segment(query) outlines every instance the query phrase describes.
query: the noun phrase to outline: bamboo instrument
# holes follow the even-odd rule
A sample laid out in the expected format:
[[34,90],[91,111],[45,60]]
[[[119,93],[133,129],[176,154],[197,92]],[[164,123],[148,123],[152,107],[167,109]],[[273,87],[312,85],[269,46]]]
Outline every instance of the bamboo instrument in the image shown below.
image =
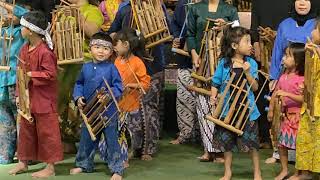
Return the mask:
[[18,114],[31,123],[32,123],[34,119],[33,118],[31,112],[30,100],[29,91],[29,84],[30,78],[28,77],[26,71],[27,73],[28,68],[26,63],[18,57],[17,58],[19,61],[19,65],[17,68],[17,79],[18,85],[17,85],[19,96],[19,104],[18,111],[17,109]]
[[[243,135],[243,130],[253,110],[253,106],[249,103],[249,94],[253,84],[248,84],[246,79],[241,80],[244,75],[242,73],[236,83],[235,81],[235,75],[234,71],[231,75],[230,79],[223,83],[227,84],[226,85],[224,91],[218,95],[219,99],[218,98],[218,103],[212,115],[206,115],[206,119],[207,119],[222,127],[227,129],[239,135]],[[265,81],[260,89],[259,94],[255,98],[255,103],[261,94],[264,87],[267,83],[268,79],[267,77]],[[258,71],[259,75],[265,75],[265,73]],[[222,116],[225,114],[225,117]],[[230,103],[230,108],[229,106]]]
[[[138,30],[141,31],[141,32],[146,40],[146,48],[149,49],[162,43],[169,41],[171,41],[173,38],[170,33],[169,30],[165,15],[164,15],[162,7],[161,2],[157,0],[130,0],[131,3],[134,20]],[[134,26],[133,23],[132,26]]]
[[[13,29],[13,22],[14,16],[12,12],[10,11],[8,11],[6,17],[2,12],[0,15],[0,44],[2,51],[2,56],[0,60],[0,71],[9,71],[10,69],[10,51],[13,38],[13,32],[8,33],[9,28]],[[5,28],[3,26],[8,18],[11,20]],[[13,0],[12,6],[15,6],[15,0]]]
[[250,0],[240,0],[238,3],[238,11],[241,12],[251,12],[252,5],[252,1]]
[[271,60],[272,52],[276,35],[276,32],[274,31],[270,28],[269,27],[265,28],[259,26],[258,31],[259,29],[259,33],[260,39],[259,37],[260,53],[260,59],[262,68],[261,68],[264,72],[269,73],[269,63]]
[[80,9],[73,5],[59,5],[53,13],[53,25],[51,31],[53,35],[54,51],[58,59],[58,65],[71,64],[77,64],[83,62],[83,50],[84,34],[83,23],[80,17]]
[[[97,90],[93,97],[90,99],[83,109],[79,109],[80,114],[83,119],[92,140],[92,141],[96,141],[96,136],[108,125],[110,121],[114,116],[120,112],[119,106],[117,101],[107,81],[104,79],[105,86],[107,87],[107,92],[105,87],[100,88],[102,89]],[[108,118],[106,114],[105,114],[111,107],[113,104],[117,107],[116,112]]]

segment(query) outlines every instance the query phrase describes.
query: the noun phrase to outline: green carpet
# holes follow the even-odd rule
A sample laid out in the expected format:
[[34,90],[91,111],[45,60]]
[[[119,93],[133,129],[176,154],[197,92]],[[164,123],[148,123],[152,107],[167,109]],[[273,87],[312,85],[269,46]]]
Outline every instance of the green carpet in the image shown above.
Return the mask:
[[[223,175],[223,164],[207,163],[199,162],[196,157],[201,154],[201,147],[193,145],[170,145],[168,139],[166,139],[161,141],[160,146],[160,151],[153,161],[146,162],[136,159],[131,160],[130,167],[126,170],[124,178],[127,180],[216,180]],[[87,174],[81,174],[72,176],[68,174],[70,168],[72,168],[74,164],[74,155],[66,155],[65,160],[56,166],[56,176],[47,179],[64,180],[96,180],[109,179],[110,174],[103,162],[97,157],[96,162],[96,172]],[[251,167],[251,160],[249,155],[244,153],[234,154],[233,173],[233,180],[244,180],[253,179]],[[30,172],[14,176],[7,175],[7,171],[15,165],[0,165],[0,180],[20,180],[31,179],[31,172],[33,172],[44,166],[44,164],[40,164],[29,167]],[[279,164],[269,165],[263,164],[264,160],[271,154],[271,150],[261,150],[261,155],[260,156],[263,179],[273,179],[281,166]],[[292,172],[293,165],[289,165]]]

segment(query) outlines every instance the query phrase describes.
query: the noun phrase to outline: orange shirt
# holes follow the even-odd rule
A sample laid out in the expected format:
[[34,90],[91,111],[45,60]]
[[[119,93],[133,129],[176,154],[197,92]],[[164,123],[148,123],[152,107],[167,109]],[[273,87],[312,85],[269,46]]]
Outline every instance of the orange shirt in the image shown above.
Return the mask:
[[[115,65],[117,68],[119,72],[122,79],[123,85],[125,88],[128,83],[137,83],[136,78],[135,80],[134,74],[140,82],[139,82],[142,87],[146,92],[150,86],[150,82],[151,78],[147,73],[146,68],[144,64],[140,58],[136,56],[132,56],[130,59],[125,62],[121,61],[118,57],[115,61]],[[139,109],[139,102],[141,94],[140,93],[138,89],[135,90],[131,89],[128,93],[123,96],[119,103],[120,109],[127,112],[131,112]]]

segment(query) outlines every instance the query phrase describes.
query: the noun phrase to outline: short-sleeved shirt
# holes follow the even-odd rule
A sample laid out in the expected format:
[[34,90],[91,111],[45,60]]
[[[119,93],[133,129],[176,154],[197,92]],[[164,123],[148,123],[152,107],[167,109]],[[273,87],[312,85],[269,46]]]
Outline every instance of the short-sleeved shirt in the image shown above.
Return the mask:
[[[218,93],[222,93],[225,89],[227,84],[226,82],[230,79],[231,74],[231,70],[230,66],[226,64],[225,58],[222,58],[219,62],[216,70],[214,75],[212,79],[212,86],[217,88],[218,89]],[[250,90],[248,95],[249,105],[249,111],[251,113],[248,118],[252,121],[257,120],[260,115],[260,113],[256,105],[254,93]],[[258,66],[254,59],[247,57],[246,56],[246,60],[250,65],[250,73],[253,78],[257,79],[258,77]],[[229,104],[227,104],[227,100],[229,99],[230,95],[230,89],[229,91],[226,95],[224,102],[223,109],[226,108],[221,117],[226,117],[226,116],[229,111]],[[247,82],[247,89],[249,89],[249,85]],[[252,113],[251,111],[253,108]]]

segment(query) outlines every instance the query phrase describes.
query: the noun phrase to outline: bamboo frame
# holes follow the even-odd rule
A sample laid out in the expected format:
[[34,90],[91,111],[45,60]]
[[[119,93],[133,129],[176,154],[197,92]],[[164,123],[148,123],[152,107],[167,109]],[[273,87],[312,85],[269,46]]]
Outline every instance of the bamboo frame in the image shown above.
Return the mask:
[[312,49],[307,49],[306,53],[305,68],[304,79],[305,77],[304,86],[304,101],[306,105],[306,110],[308,114],[311,118],[315,117],[315,106],[317,106],[316,102],[317,84],[319,77],[320,73],[320,65],[319,58],[320,54],[318,54],[316,49],[314,48]]
[[170,34],[168,26],[165,15],[164,14],[162,9],[161,2],[157,0],[130,0],[134,19],[136,25],[138,30],[143,34],[145,39],[146,39],[146,48],[149,49],[159,44],[169,41],[170,41],[174,38]]
[[[104,78],[104,82],[107,88],[107,90],[103,87],[95,93],[95,94],[83,109],[79,109],[80,114],[87,128],[91,138],[93,142],[94,141],[96,140],[96,136],[108,125],[110,121],[116,114],[120,112],[120,109],[117,101],[107,81]],[[113,103],[117,107],[117,111],[110,117],[105,116],[104,113],[108,111],[108,110]]]
[[[10,29],[13,29],[13,21],[14,17],[13,12],[8,11],[7,13],[8,13],[6,17],[5,16],[5,15],[1,13],[0,16],[0,47],[2,50],[2,56],[0,62],[0,71],[8,71],[11,69],[10,64],[10,51],[12,43],[13,37],[13,32],[12,30],[10,34],[8,34],[8,30],[7,28],[3,28],[4,22],[5,24],[5,19],[9,17],[11,17],[11,19],[9,25],[6,27],[10,27]],[[15,6],[15,0],[13,0],[12,6]]]
[[17,56],[17,58],[19,61],[19,65],[17,68],[17,80],[18,84],[17,86],[19,94],[18,99],[19,97],[19,106],[17,111],[19,115],[26,119],[27,120],[28,120],[31,124],[34,120],[31,113],[30,99],[29,92],[29,85],[30,77],[28,77],[26,73],[28,70],[28,68],[25,62],[19,58]]
[[[241,83],[240,81],[244,75],[243,72],[237,82],[233,82],[235,77],[235,73],[232,73],[230,79],[225,82],[226,86],[225,90],[218,95],[219,99],[217,104],[214,110],[211,115],[206,115],[206,119],[207,119],[222,127],[227,129],[239,135],[239,136],[243,134],[243,130],[253,110],[253,107],[249,107],[249,101],[248,99],[249,93],[252,87],[252,84],[248,84],[247,80],[245,78]],[[260,90],[258,94],[255,98],[255,102],[257,101],[268,81],[268,77],[263,84],[263,86],[259,88]],[[221,116],[228,110],[226,104],[230,104],[229,110],[224,118]],[[266,75],[264,72],[258,71],[259,75]],[[243,100],[239,100],[242,94]],[[231,95],[226,99],[227,94]],[[246,91],[244,87],[248,88]]]
[[270,27],[264,28],[260,26],[259,25],[258,31],[259,29],[259,33],[260,39],[259,37],[260,53],[260,59],[262,68],[261,68],[264,72],[269,73],[269,69],[272,53],[273,48],[275,39],[276,37],[276,31],[273,31]]
[[199,55],[200,59],[200,63],[199,68],[195,69],[197,70],[191,74],[191,77],[195,79],[197,83],[195,83],[198,88],[210,89],[210,83],[209,83],[211,79],[214,74],[216,66],[217,66],[220,53],[220,40],[222,36],[222,31],[217,30],[212,28],[211,27],[214,22],[214,19],[207,18],[207,22],[203,37],[201,42],[201,46]]
[[57,64],[59,65],[72,64],[76,64],[84,62],[84,55],[83,44],[85,39],[84,28],[83,23],[80,17],[80,9],[73,5],[59,5],[53,13],[53,25],[51,31],[53,35],[54,51],[57,57]]

